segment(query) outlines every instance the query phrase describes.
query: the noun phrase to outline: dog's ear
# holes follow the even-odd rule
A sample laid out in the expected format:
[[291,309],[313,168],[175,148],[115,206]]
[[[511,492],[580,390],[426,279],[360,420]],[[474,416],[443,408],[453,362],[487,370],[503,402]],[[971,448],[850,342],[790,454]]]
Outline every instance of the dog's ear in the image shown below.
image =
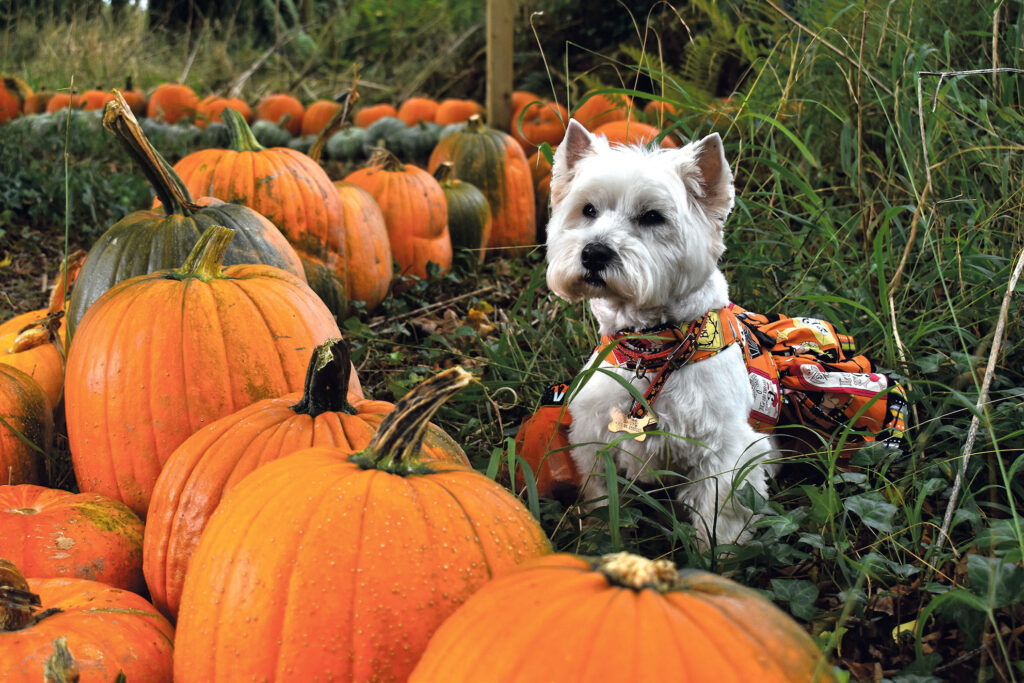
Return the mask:
[[700,140],[689,144],[683,149],[689,152],[687,161],[680,166],[680,174],[698,205],[708,214],[722,225],[733,206],[735,193],[733,175],[725,157],[723,143],[718,133],[713,133]]
[[565,134],[554,155],[550,188],[550,201],[553,208],[564,198],[568,191],[568,187],[572,179],[577,162],[595,151],[593,136],[575,119],[570,119]]

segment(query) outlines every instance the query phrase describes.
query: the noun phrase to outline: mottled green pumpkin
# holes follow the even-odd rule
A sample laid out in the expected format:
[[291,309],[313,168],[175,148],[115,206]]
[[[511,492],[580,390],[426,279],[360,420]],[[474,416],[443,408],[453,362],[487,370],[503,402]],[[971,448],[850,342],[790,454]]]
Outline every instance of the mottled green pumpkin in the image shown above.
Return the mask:
[[108,105],[103,124],[119,138],[153,186],[162,204],[162,209],[136,211],[126,216],[108,229],[93,245],[84,263],[70,300],[67,316],[69,339],[89,307],[104,293],[116,284],[132,277],[181,265],[207,227],[219,225],[235,230],[237,234],[225,256],[224,265],[259,263],[279,267],[304,279],[303,268],[296,253],[281,233],[271,222],[250,208],[207,197],[194,201],[178,177],[149,142],[123,99],[119,98]]
[[443,162],[434,174],[446,196],[447,201],[449,229],[453,248],[469,249],[477,252],[479,261],[483,262],[492,227],[492,219],[489,202],[482,192],[472,184],[455,178],[454,167],[451,162]]

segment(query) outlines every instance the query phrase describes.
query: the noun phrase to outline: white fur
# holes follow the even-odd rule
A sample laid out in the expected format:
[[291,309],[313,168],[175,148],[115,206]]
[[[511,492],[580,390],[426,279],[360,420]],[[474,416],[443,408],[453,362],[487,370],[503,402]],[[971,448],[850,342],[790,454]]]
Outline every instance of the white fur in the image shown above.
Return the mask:
[[[683,327],[708,311],[728,305],[728,285],[716,263],[724,250],[721,230],[734,201],[733,179],[717,133],[679,149],[646,150],[638,147],[610,146],[604,138],[592,135],[572,120],[554,158],[552,181],[552,213],[547,236],[547,282],[552,291],[567,300],[588,299],[602,334],[669,323]],[[770,466],[761,462],[775,453],[771,439],[754,431],[747,421],[753,398],[741,349],[736,344],[718,355],[674,370],[653,406],[662,435],[651,434],[642,442],[627,438],[609,449],[620,473],[639,482],[653,483],[652,470],[667,470],[680,476],[662,482],[674,487],[676,500],[689,510],[701,544],[741,542],[749,538],[752,513],[738,502],[733,492],[745,482],[766,497]],[[594,371],[570,402],[572,455],[585,479],[583,494],[591,507],[607,495],[601,451],[622,435],[608,431],[612,406],[628,414],[632,398],[613,377]],[[600,244],[612,250],[612,260],[603,270],[593,271],[583,265],[582,253],[587,244]],[[601,368],[629,379],[642,395],[654,373],[637,380],[634,371],[602,363]],[[652,209],[662,216],[662,222],[641,224],[639,217]]]

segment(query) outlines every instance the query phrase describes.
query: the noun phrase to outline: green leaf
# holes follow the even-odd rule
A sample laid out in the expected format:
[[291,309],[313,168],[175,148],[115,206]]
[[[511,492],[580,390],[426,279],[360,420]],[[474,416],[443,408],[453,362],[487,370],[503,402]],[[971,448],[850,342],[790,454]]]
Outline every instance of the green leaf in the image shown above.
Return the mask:
[[814,618],[816,612],[815,605],[819,592],[817,585],[810,581],[801,579],[771,579],[771,586],[776,600],[788,603],[790,611],[796,617],[809,621]]
[[1001,557],[988,557],[969,553],[967,557],[967,573],[971,592],[984,599],[990,610],[995,610],[1024,600],[1024,568]]
[[898,510],[895,506],[885,501],[879,493],[866,493],[848,497],[843,501],[843,505],[846,510],[858,516],[865,525],[882,532],[888,533],[893,531],[893,520]]

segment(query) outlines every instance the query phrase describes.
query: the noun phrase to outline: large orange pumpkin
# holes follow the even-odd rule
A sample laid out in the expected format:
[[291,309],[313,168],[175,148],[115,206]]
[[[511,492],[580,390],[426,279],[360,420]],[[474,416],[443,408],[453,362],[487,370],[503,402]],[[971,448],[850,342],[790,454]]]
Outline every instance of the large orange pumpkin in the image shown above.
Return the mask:
[[194,116],[199,103],[199,97],[191,88],[185,85],[172,83],[165,83],[157,86],[149,96],[147,104],[147,117],[152,118],[160,118],[169,123],[175,123],[185,118]]
[[142,571],[143,523],[125,504],[96,493],[78,493],[26,484],[14,486],[0,486],[0,547],[5,558],[15,563],[24,573],[33,578],[70,577],[99,581],[114,587],[141,593],[145,588]]
[[558,145],[564,136],[565,130],[569,117],[567,109],[556,103],[548,101],[534,101],[515,111],[512,116],[511,125],[511,133],[523,148],[525,154],[530,155],[536,152],[538,147],[545,142],[552,146]]
[[338,448],[311,448],[262,466],[229,491],[205,529],[186,576],[176,639],[175,678],[178,683],[235,679],[302,681],[332,677],[339,680],[404,680],[415,664],[430,635],[474,590],[523,561],[549,552],[548,540],[524,506],[496,482],[467,467],[421,460],[420,435],[443,400],[471,379],[462,368],[451,368],[410,391],[383,422],[367,449],[357,454]]
[[22,115],[26,100],[32,95],[32,91],[24,81],[18,78],[5,76],[0,79],[0,123],[4,123]]
[[382,209],[386,221],[392,254],[403,274],[412,274],[422,278],[427,278],[427,262],[434,262],[444,271],[450,269],[452,262],[452,249],[447,220],[447,207],[444,192],[432,175],[411,164],[402,164],[396,157],[385,150],[371,159],[369,165],[348,175],[344,180],[363,187],[373,196]]
[[115,681],[122,673],[125,680],[152,683],[171,683],[174,630],[170,623],[139,595],[90,580],[74,578],[25,578],[10,561],[0,559],[0,638],[4,683],[38,683],[42,681]]
[[518,253],[536,241],[536,220],[531,172],[521,146],[509,134],[484,126],[480,117],[472,117],[464,131],[448,134],[438,143],[430,157],[428,169],[432,174],[446,160],[454,163],[456,177],[472,184],[482,191],[489,201],[493,221],[491,235],[487,245],[489,250],[499,250],[491,253],[502,255]]
[[694,570],[678,572],[669,560],[653,561],[624,552],[591,559],[562,554],[539,558],[481,588],[439,628],[410,677],[410,682],[443,681],[451,683],[487,680],[496,683],[512,681],[755,681],[762,683],[838,680],[813,640],[795,621],[751,589],[714,574]]
[[[241,115],[228,107],[221,113],[231,135],[231,148],[198,150],[182,158],[173,168],[190,193],[216,197],[227,202],[240,203],[263,215],[279,228],[301,257],[311,283],[322,299],[333,303],[331,309],[338,316],[345,315],[348,299],[345,213],[341,199],[326,172],[306,154],[286,147],[266,148],[259,144]],[[328,269],[329,278],[310,277],[311,263],[315,270]],[[323,291],[326,285],[332,285],[332,292]]]
[[302,123],[305,113],[305,109],[299,100],[293,96],[282,93],[277,93],[266,96],[258,103],[255,114],[256,119],[270,121],[287,130],[293,137],[299,135],[302,128]]
[[51,448],[54,436],[54,424],[51,405],[43,389],[29,375],[9,365],[0,364],[0,484],[13,484],[34,483],[39,480],[44,456]]
[[222,258],[234,231],[215,226],[205,232],[181,269],[158,271],[122,282],[107,292],[88,310],[70,347],[65,382],[67,430],[75,473],[81,491],[96,491],[125,502],[143,518],[160,468],[177,446],[201,427],[260,399],[278,396],[301,388],[310,351],[317,344],[340,333],[332,315],[305,283],[291,273],[265,265],[242,265],[221,269]]
[[[305,448],[326,447],[355,452],[366,448],[383,419],[395,408],[391,403],[346,396],[351,366],[347,348],[341,340],[331,340],[318,347],[311,359],[303,392],[259,401],[200,430],[179,446],[165,464],[156,484],[146,521],[144,571],[154,605],[171,618],[177,616],[188,563],[213,512],[224,496],[253,470]],[[468,458],[454,440],[434,425],[428,425],[423,451],[426,458],[440,462],[453,462],[469,466]]]
[[348,296],[351,300],[364,302],[368,311],[374,311],[387,295],[393,275],[393,257],[389,241],[386,219],[376,199],[359,185],[338,179],[334,183],[342,202],[344,213],[346,256],[348,262],[346,268]]
[[605,93],[590,91],[584,95],[582,102],[573,113],[573,117],[578,121],[589,131],[594,131],[600,126],[613,121],[624,121],[632,118],[633,110],[633,101],[628,95],[617,93]]
[[[592,131],[595,135],[604,135],[610,143],[614,143],[633,145],[648,145],[660,135],[661,131],[653,126],[634,120],[621,120],[603,124]],[[674,148],[679,147],[671,137],[667,135],[660,141],[660,146],[664,148]]]

